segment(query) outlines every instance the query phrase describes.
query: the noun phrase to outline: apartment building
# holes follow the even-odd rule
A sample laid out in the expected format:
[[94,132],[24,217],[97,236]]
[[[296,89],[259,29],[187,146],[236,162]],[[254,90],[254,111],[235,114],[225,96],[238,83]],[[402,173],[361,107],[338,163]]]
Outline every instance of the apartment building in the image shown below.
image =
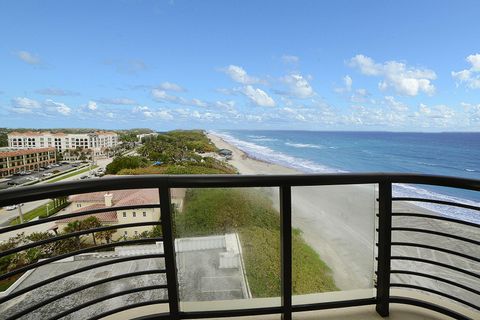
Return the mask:
[[0,148],[0,177],[6,177],[22,171],[34,170],[52,163],[56,162],[55,148],[51,147],[45,148],[19,149],[4,148]]
[[82,134],[84,133],[75,134],[42,132],[28,132],[13,132],[8,134],[8,147],[23,149],[32,148],[54,147],[58,152],[62,152],[78,148],[83,149],[88,149],[93,150],[95,155],[102,155],[106,149],[114,148],[118,143],[118,135],[114,132],[100,131],[98,132]]

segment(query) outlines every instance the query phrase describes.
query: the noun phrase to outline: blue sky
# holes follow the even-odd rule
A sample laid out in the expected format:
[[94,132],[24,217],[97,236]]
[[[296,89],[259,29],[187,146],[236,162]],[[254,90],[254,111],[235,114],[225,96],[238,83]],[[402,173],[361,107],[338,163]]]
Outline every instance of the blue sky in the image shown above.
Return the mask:
[[480,131],[480,1],[474,1],[157,1],[45,1],[0,1],[0,127],[91,127],[112,129],[146,127],[158,130],[182,128],[226,129],[390,130],[395,131]]

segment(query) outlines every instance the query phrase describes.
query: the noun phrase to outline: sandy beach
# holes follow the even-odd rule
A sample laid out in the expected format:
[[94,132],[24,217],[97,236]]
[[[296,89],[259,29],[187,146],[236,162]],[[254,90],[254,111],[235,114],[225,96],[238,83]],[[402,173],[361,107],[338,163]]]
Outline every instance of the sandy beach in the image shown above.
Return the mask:
[[[294,227],[300,229],[306,241],[332,269],[337,287],[343,290],[372,288],[374,276],[375,229],[377,206],[375,185],[343,185],[339,186],[298,187],[292,188],[292,210]],[[214,135],[207,135],[218,148],[232,149],[233,157],[227,162],[236,167],[240,174],[303,174],[293,169],[253,159],[239,149]],[[408,232],[393,232],[392,241],[423,243],[440,246],[475,256],[479,255],[478,248],[460,241],[439,236]],[[480,273],[480,267],[472,261],[430,250],[399,246],[392,248],[392,255],[420,257],[459,266],[473,272]],[[394,219],[394,226],[416,227],[452,233],[452,230],[472,239],[480,240],[480,236],[474,228],[458,225],[446,224],[441,221],[411,218],[407,219],[398,217]],[[452,278],[473,288],[480,286],[480,280],[453,271],[418,262],[392,260],[392,268],[400,269],[419,270],[426,273],[435,273],[447,278]],[[420,277],[392,274],[392,282],[406,282],[425,286],[460,296],[468,300],[475,297],[467,291],[439,282]],[[413,204],[403,204],[395,204],[394,211],[436,214]],[[278,192],[273,192],[273,204],[278,203]]]

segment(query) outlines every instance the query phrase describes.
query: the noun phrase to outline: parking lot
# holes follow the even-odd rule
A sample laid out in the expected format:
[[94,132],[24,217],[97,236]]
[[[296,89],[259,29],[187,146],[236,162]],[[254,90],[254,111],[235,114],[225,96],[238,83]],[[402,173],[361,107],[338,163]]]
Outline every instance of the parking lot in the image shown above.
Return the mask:
[[5,178],[0,181],[0,190],[4,189],[32,181],[36,180],[40,180],[47,177],[48,175],[52,175],[58,173],[58,171],[63,172],[71,169],[77,166],[84,165],[82,164],[60,164],[59,162],[58,166],[53,166],[49,169],[44,169],[40,171],[35,171],[30,174],[26,175],[16,175]]

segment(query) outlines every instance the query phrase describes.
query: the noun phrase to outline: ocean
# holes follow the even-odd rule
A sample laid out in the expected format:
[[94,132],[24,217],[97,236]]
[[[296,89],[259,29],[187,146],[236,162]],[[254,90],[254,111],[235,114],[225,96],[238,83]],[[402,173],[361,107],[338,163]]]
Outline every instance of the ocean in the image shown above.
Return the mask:
[[[243,151],[253,158],[293,168],[306,173],[371,172],[395,172],[420,173],[480,179],[480,133],[411,133],[377,132],[327,132],[305,131],[273,131],[217,130],[212,132]],[[432,186],[406,185],[394,185],[394,195],[440,199],[480,206],[480,192]],[[461,208],[421,203],[417,204],[444,215],[473,222],[480,223],[480,212]]]

